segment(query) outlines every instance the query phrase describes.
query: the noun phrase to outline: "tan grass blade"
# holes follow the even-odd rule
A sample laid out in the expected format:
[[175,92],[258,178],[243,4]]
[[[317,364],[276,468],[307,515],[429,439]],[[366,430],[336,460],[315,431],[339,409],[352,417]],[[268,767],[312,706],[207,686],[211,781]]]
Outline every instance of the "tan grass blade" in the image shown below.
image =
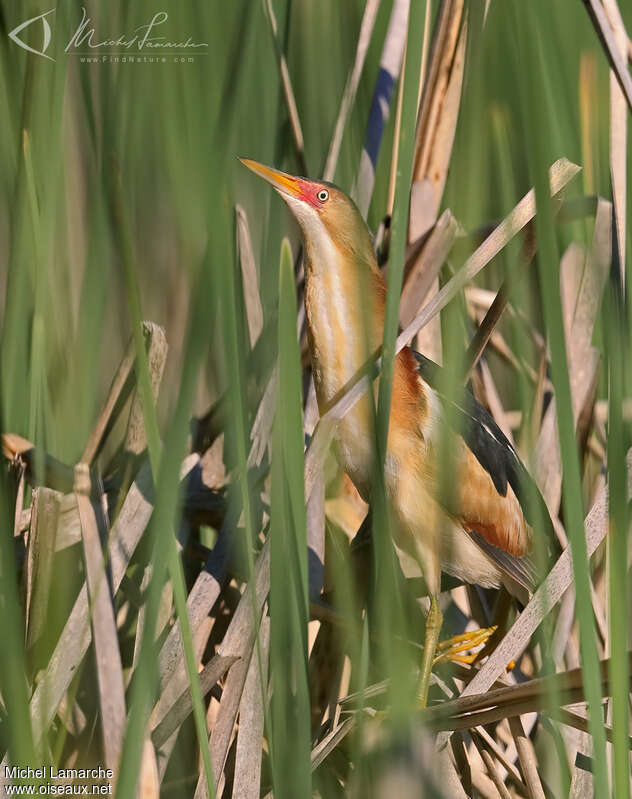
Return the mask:
[[520,275],[513,273],[505,279],[471,341],[464,359],[464,374],[468,375],[478,362],[498,323],[507,305],[512,286],[522,275],[533,259],[537,248],[533,232],[529,231],[522,251]]
[[[154,729],[151,734],[152,741],[157,750],[160,750],[169,739],[179,728],[192,712],[192,701],[189,687],[185,687],[183,691],[161,717],[156,718]],[[203,696],[207,695],[210,691],[238,659],[234,656],[225,657],[217,655],[209,661],[199,675],[201,689]]]
[[[217,793],[222,794],[224,783],[224,769],[237,715],[245,686],[249,665],[252,655],[252,648],[253,640],[249,640],[243,651],[243,657],[235,662],[229,669],[222,692],[218,714],[212,729],[208,744],[210,749]],[[195,799],[205,799],[207,795],[207,787],[204,775],[201,772],[195,791]]]
[[360,29],[353,67],[349,72],[330,145],[323,174],[323,181],[333,181],[345,127],[353,106],[375,22],[381,0],[367,0],[365,7]]
[[266,693],[267,683],[270,625],[269,617],[263,616],[261,623],[259,637],[259,646],[260,660],[256,648],[254,648],[247,674],[244,690],[239,710],[239,728],[237,740],[233,788],[233,796],[242,799],[259,799],[260,789],[262,750],[262,743],[264,732],[264,697]]
[[[626,99],[617,79],[616,73],[611,70],[610,77],[610,172],[612,185],[614,210],[616,225],[621,286],[625,287],[626,231],[627,157],[627,116]],[[604,0],[603,5],[613,31],[615,44],[624,63],[627,53],[628,39],[622,17],[616,0]]]
[[[191,629],[195,630],[209,614],[217,601],[226,578],[228,561],[228,535],[221,529],[218,540],[209,557],[208,561],[197,577],[187,599],[187,611],[190,619]],[[159,670],[162,689],[166,687],[184,658],[180,628],[178,624],[174,624],[167,637],[159,655]],[[181,691],[185,688],[187,677],[182,671],[179,676],[182,681]]]
[[[147,362],[154,405],[157,400],[166,363],[168,346],[164,329],[160,326],[150,321],[144,321],[142,325],[147,351]],[[129,419],[124,444],[124,453],[134,456],[143,452],[147,445],[143,407],[140,392],[136,390],[132,400]]]
[[511,799],[511,795],[508,790],[496,768],[490,754],[484,749],[481,752],[481,756],[487,769],[489,776],[494,784],[501,798],[502,799]]
[[313,770],[319,767],[326,758],[339,744],[355,725],[355,719],[352,717],[347,717],[330,732],[327,736],[314,747],[311,754],[311,765]]
[[278,367],[275,363],[258,408],[250,433],[251,446],[246,465],[250,468],[260,465],[270,441],[277,400],[278,380]]
[[279,39],[277,22],[273,7],[272,0],[265,0],[265,6],[270,25],[279,67],[284,98],[287,106],[293,138],[301,171],[304,176],[308,174],[305,158],[304,145],[304,138],[301,124],[286,58],[283,52]]
[[[173,592],[171,582],[167,580],[163,586],[160,599],[157,621],[155,627],[155,637],[158,639],[170,620],[173,610]],[[146,606],[143,602],[138,610],[132,666],[128,673],[127,686],[129,686],[138,663],[140,655],[146,615]],[[145,567],[140,587],[141,595],[144,595],[150,583],[153,572],[153,567],[151,563]]]
[[[255,637],[255,623],[259,629],[261,611],[270,588],[270,550],[269,539],[266,539],[255,565],[254,573],[241,598],[217,653],[217,657],[234,659],[223,691],[219,714],[209,740],[216,784],[220,784],[235,722],[243,692]],[[206,784],[202,773],[196,787],[195,797],[199,798],[206,796]]]
[[[535,215],[535,190],[531,189],[467,260],[463,266],[403,332],[398,336],[396,350],[401,350],[419,330],[473,279]],[[566,159],[559,159],[550,167],[549,176],[552,197],[557,195],[581,169]]]
[[411,323],[419,311],[426,297],[434,285],[439,272],[453,245],[458,231],[458,223],[450,211],[446,209],[434,226],[418,255],[411,255],[410,262],[406,266],[406,275],[400,302],[400,324],[404,327]]
[[583,744],[582,749],[577,751],[577,755],[573,764],[572,777],[569,792],[569,799],[584,799],[587,797],[594,796],[594,782],[592,773],[584,768],[578,767],[577,761],[580,751],[592,754],[592,738],[589,734],[584,734],[581,739]]

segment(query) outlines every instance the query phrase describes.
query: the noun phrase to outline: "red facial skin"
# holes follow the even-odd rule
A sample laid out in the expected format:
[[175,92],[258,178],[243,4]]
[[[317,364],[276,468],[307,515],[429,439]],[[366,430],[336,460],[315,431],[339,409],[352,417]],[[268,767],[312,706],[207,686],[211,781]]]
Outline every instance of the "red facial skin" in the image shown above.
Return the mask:
[[304,179],[298,178],[297,181],[300,192],[298,199],[306,202],[315,209],[321,208],[323,204],[318,198],[318,195],[323,189],[322,185]]

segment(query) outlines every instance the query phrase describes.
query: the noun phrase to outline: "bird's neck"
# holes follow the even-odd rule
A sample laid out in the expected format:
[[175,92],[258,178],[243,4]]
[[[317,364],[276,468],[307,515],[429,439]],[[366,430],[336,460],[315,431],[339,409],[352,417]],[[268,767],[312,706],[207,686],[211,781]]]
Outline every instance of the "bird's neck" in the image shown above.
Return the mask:
[[372,252],[354,252],[334,240],[323,231],[317,231],[306,240],[305,261],[306,286],[305,291],[306,314],[313,372],[318,401],[322,412],[331,402],[352,380],[382,343],[385,300],[385,284]]

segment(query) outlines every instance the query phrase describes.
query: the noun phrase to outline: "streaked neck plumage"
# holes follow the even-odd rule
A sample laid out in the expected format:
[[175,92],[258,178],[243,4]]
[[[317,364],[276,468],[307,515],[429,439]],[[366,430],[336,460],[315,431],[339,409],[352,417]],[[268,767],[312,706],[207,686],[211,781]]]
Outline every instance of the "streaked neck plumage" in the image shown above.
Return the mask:
[[305,301],[309,340],[316,391],[321,412],[358,372],[381,344],[383,333],[385,294],[384,281],[377,265],[369,232],[355,207],[350,204],[337,210],[336,225],[329,224],[326,216],[291,204],[302,228],[305,244]]

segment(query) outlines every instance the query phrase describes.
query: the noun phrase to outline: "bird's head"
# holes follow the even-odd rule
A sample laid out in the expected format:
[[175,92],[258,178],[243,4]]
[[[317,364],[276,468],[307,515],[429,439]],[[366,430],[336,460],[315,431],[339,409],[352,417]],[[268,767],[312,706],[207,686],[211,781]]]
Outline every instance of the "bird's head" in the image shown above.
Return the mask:
[[330,183],[290,175],[250,159],[240,158],[241,162],[252,171],[272,185],[284,200],[297,220],[302,230],[307,248],[319,248],[329,243],[335,246],[341,253],[365,258],[369,260],[374,259],[371,235],[359,211],[351,198],[340,189]]

